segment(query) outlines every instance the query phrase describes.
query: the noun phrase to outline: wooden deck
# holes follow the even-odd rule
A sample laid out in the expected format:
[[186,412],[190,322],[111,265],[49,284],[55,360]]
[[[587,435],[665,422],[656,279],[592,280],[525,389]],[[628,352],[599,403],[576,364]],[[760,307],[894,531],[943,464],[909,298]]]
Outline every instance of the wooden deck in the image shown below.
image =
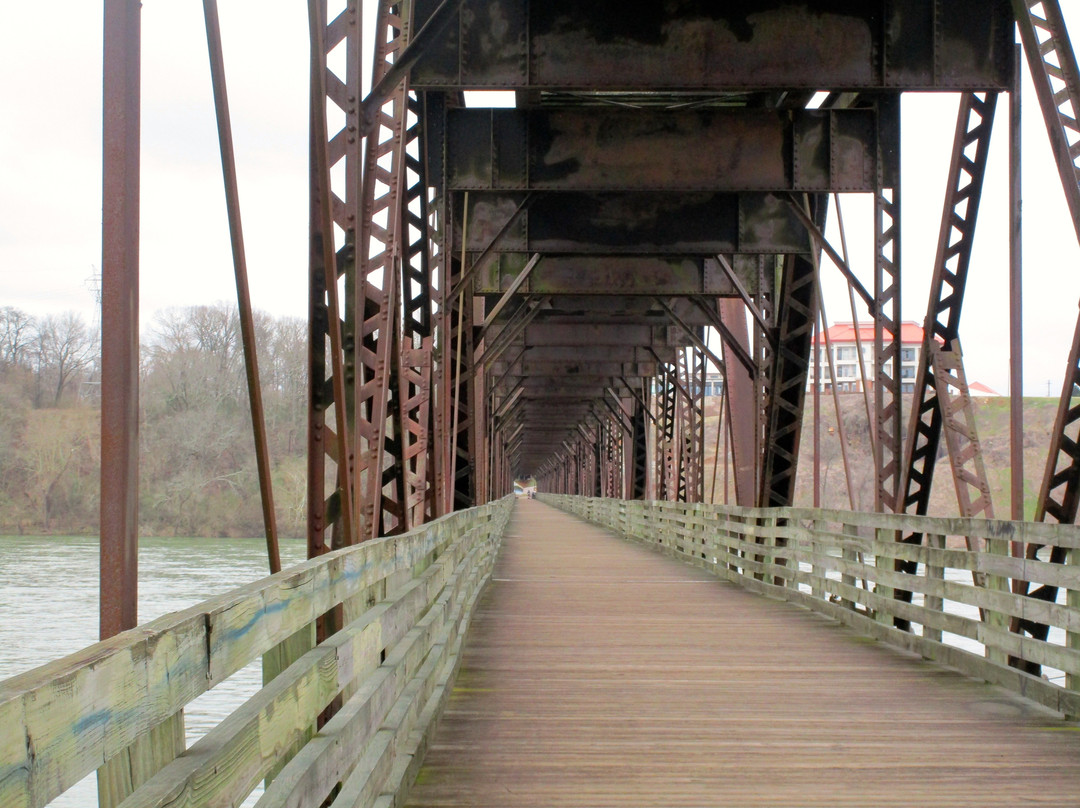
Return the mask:
[[414,806],[612,806],[616,805],[817,806],[995,806],[1080,804],[1080,727],[1011,694],[882,646],[795,606],[759,597],[539,503],[518,502],[492,582],[473,621],[457,684],[407,804]]

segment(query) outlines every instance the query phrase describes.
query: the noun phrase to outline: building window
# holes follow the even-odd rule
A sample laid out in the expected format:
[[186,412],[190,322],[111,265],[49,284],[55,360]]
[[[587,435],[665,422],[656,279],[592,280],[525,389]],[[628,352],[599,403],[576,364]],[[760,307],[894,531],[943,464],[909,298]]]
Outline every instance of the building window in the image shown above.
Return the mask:
[[856,357],[856,349],[852,346],[844,346],[836,349],[836,357],[838,361],[853,361]]
[[908,366],[902,366],[901,371],[901,378],[906,379],[913,379],[915,376],[915,368]]
[[901,348],[901,362],[914,362],[916,359],[916,348]]
[[855,375],[855,367],[852,365],[838,365],[836,368],[836,374],[837,378],[853,378]]

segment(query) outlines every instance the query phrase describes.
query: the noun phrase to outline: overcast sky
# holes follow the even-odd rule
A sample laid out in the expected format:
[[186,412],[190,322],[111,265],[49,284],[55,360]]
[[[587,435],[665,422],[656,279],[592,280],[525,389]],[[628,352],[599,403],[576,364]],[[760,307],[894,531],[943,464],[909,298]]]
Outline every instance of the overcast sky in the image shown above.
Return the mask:
[[[37,4],[5,3],[0,11],[0,303],[36,314],[74,309],[93,317],[94,302],[88,282],[100,264],[102,3],[86,0],[53,0],[45,20]],[[198,0],[146,0],[143,6],[143,113],[141,259],[143,323],[165,307],[235,300],[201,4]],[[253,302],[257,308],[279,315],[305,315],[307,247],[307,5],[299,0],[219,0]],[[1031,85],[1026,87],[1024,128],[1025,394],[1058,396],[1080,299],[1080,255]],[[906,96],[903,108],[903,317],[921,323],[925,314],[957,103],[954,95]],[[1005,393],[1008,388],[1007,212],[1007,102],[1001,100],[962,326],[968,376]],[[844,210],[855,269],[868,288],[872,283],[872,232],[868,198],[846,198]],[[826,263],[823,270],[829,321],[851,320],[839,274]],[[1067,3],[1073,31],[1080,27],[1080,12]]]

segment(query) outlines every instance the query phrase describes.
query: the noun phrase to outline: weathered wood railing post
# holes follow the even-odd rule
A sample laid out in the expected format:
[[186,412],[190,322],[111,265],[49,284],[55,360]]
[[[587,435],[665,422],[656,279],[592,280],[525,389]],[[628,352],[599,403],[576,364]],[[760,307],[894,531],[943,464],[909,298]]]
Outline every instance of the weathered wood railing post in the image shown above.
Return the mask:
[[[1000,611],[984,609],[982,614],[985,624],[1003,632],[1008,630],[1010,616]],[[1011,554],[1009,541],[995,538],[987,538],[985,545],[986,553],[1004,558],[1010,558]],[[1007,594],[1011,592],[1010,581],[1006,576],[990,574],[985,577],[985,585],[988,590]],[[1005,666],[1008,662],[1008,654],[1004,649],[988,641],[985,646],[985,656],[992,661]]]
[[812,597],[819,599],[826,599],[825,582],[827,574],[827,567],[821,564],[822,557],[827,551],[818,536],[820,522],[818,518],[809,519],[809,532],[810,536],[809,547],[811,555],[811,570],[812,578],[811,591]]
[[889,626],[893,625],[894,619],[890,606],[894,596],[894,588],[883,585],[880,574],[882,570],[889,572],[895,566],[891,557],[879,555],[879,550],[893,542],[896,530],[890,528],[874,528],[874,544],[875,580],[874,591],[880,604],[875,610],[875,620],[879,623]]
[[[849,564],[859,563],[861,559],[860,553],[851,547],[849,542],[845,541],[842,546],[841,553],[842,560]],[[850,536],[857,539],[859,535],[859,528],[845,521],[841,527],[841,533],[845,536]],[[841,576],[841,583],[845,586],[857,588],[857,578],[845,570]],[[847,598],[841,598],[841,604],[844,608],[855,610],[856,606],[855,601]]]
[[183,711],[179,711],[170,718],[161,723],[126,749],[105,763],[98,771],[98,794],[99,808],[115,808],[151,777],[175,759],[185,748],[185,731]]
[[[926,545],[929,549],[931,558],[935,557],[935,551],[943,551],[946,547],[946,537],[942,534],[927,533],[925,537]],[[939,586],[943,586],[945,579],[945,568],[941,565],[927,563],[926,568],[926,577],[929,581],[936,582]],[[924,606],[929,612],[939,613],[943,612],[944,600],[940,595],[927,593],[924,598]],[[942,642],[942,629],[923,623],[923,637],[934,642]]]
[[[1066,596],[1066,605],[1072,610],[1080,610],[1080,585],[1075,584],[1067,589]],[[1069,629],[1066,633],[1066,647],[1075,651],[1080,651],[1080,632]],[[1080,548],[1074,547],[1068,551],[1068,563],[1080,577]],[[1080,675],[1073,673],[1066,673],[1066,689],[1075,692],[1080,691]],[[1072,721],[1079,720],[1080,716],[1066,712],[1066,718]],[[1077,581],[1077,576],[1072,579]]]

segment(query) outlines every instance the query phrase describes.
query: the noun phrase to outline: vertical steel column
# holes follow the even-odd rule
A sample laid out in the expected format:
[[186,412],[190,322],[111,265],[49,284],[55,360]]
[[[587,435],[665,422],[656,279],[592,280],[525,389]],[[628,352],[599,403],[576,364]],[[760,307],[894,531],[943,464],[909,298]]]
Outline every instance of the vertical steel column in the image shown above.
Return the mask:
[[677,461],[675,441],[676,395],[675,385],[671,377],[675,371],[666,363],[661,363],[656,379],[658,383],[657,396],[658,401],[656,446],[655,450],[657,490],[656,498],[660,500],[676,501],[677,497]]
[[[1022,78],[1018,63],[1009,97],[1009,209],[1010,213],[1009,236],[1010,268],[1009,279],[1010,327],[1010,519],[1017,521],[1024,520],[1023,393],[1022,237],[1022,169],[1021,150],[1022,142],[1021,111],[1022,107],[1021,94]],[[1013,542],[1013,555],[1023,556],[1023,547],[1021,542]],[[1019,592],[1019,581],[1013,580],[1013,592]]]
[[642,401],[635,399],[631,418],[633,431],[631,438],[630,454],[632,463],[631,484],[629,488],[629,498],[635,500],[644,500],[647,496],[647,473],[648,463],[646,407]]
[[901,414],[900,360],[899,351],[901,342],[900,269],[900,191],[898,183],[896,188],[879,188],[875,196],[875,329],[875,384],[874,391],[876,426],[876,468],[875,511],[898,511],[901,462]]
[[[341,519],[339,543],[352,542],[352,445],[346,439],[348,431],[344,376],[350,371],[351,352],[344,344],[351,336],[343,334],[338,291],[339,278],[344,274],[347,285],[353,281],[362,141],[359,133],[360,111],[360,51],[361,21],[356,4],[350,4],[329,24],[325,0],[308,0],[311,47],[310,224],[309,289],[308,533],[308,557],[313,557],[329,550],[326,531]],[[326,57],[344,43],[346,53],[344,81],[329,69]],[[341,128],[331,136],[327,128],[328,110],[341,110],[345,115]],[[337,487],[329,499],[325,499],[327,463],[336,466]],[[330,179],[338,166],[344,167],[345,186],[334,191]],[[346,234],[340,251],[335,246],[334,224]],[[326,426],[326,411],[334,407],[335,430]],[[331,366],[328,378],[326,362],[328,340],[330,344]]]
[[[901,488],[903,495],[900,511],[926,515],[928,506],[943,422],[943,402],[940,398],[933,361],[939,354],[937,347],[951,353],[959,336],[959,328],[997,101],[996,93],[980,95],[968,93],[961,96],[942,218],[917,373]],[[909,543],[921,543],[921,534],[912,534],[903,540]]]
[[705,426],[704,399],[706,368],[705,354],[701,350],[688,348],[683,350],[682,366],[685,371],[684,388],[688,395],[685,407],[686,421],[684,429],[685,438],[684,443],[683,472],[685,483],[685,502],[704,502],[704,480]]
[[[761,484],[758,503],[760,507],[781,507],[790,505],[793,499],[800,444],[802,420],[814,325],[817,315],[816,273],[813,262],[802,256],[788,256],[785,261],[782,289],[777,308],[778,344],[773,359]],[[823,203],[819,201],[815,219],[823,216]]]
[[[1080,138],[1080,73],[1057,0],[1012,0],[1021,36],[1076,234],[1080,239],[1080,149],[1075,145]],[[1080,323],[1079,319],[1074,334],[1035,515],[1036,521],[1075,522],[1080,501],[1080,450],[1075,437],[1080,415],[1080,407],[1073,404],[1080,379]],[[1021,581],[1016,588],[1022,593],[1051,603],[1057,599],[1057,587],[1043,586],[1029,593],[1027,582]],[[1048,635],[1048,626],[1031,620],[1019,620],[1012,628],[1044,640]],[[1035,676],[1041,674],[1041,665],[1010,660]],[[1066,551],[1054,547],[1049,558],[1052,563],[1065,563]],[[1024,554],[1034,559],[1041,546],[1029,543]]]
[[[353,418],[356,443],[355,502],[360,540],[370,539],[391,528],[403,509],[397,485],[389,485],[383,469],[401,462],[395,434],[390,430],[392,373],[400,349],[396,297],[401,285],[402,263],[405,257],[402,211],[407,174],[405,144],[408,115],[408,89],[404,78],[384,97],[374,99],[379,107],[366,110],[374,122],[365,122],[366,133],[357,262],[358,270],[353,296],[355,317],[354,348],[356,360],[353,381]],[[409,41],[409,4],[380,0],[378,9],[373,85],[385,78]]]
[[[731,353],[725,342],[724,355],[726,369],[724,402],[730,433],[733,461],[736,505],[751,508],[755,503],[757,489],[755,449],[756,445],[755,431],[758,425],[756,379],[752,377],[740,363],[732,360]],[[749,351],[750,343],[744,303],[736,298],[725,298],[720,300],[720,316],[727,329],[743,348]]]
[[139,320],[140,78],[141,17],[139,0],[104,0],[103,97],[102,278],[102,332],[100,564],[100,639],[105,639],[137,625]]
[[425,522],[427,498],[429,447],[429,421],[431,409],[431,371],[432,337],[428,336],[422,339],[419,349],[403,346],[401,364],[398,375],[401,420],[403,431],[401,438],[404,473],[404,530],[411,530]]

